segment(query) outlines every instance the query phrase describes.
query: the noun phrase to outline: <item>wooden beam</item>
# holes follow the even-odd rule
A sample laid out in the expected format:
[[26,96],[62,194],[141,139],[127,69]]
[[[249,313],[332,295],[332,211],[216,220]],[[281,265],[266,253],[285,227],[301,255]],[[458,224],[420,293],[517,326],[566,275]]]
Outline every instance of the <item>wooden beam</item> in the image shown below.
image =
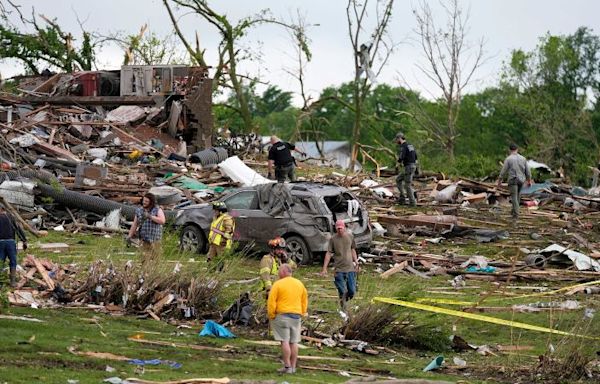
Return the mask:
[[41,97],[28,96],[23,98],[22,102],[34,105],[44,104],[57,105],[82,105],[93,106],[97,105],[108,106],[135,105],[156,105],[156,96],[63,96]]

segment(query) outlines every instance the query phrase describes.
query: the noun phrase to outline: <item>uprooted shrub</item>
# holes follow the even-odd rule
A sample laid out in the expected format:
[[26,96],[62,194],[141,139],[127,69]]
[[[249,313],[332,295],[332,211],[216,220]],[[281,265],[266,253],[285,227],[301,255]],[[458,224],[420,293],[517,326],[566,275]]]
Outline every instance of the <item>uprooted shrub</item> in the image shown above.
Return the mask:
[[401,310],[388,305],[380,304],[369,304],[353,314],[343,328],[342,333],[346,339],[354,339],[374,343],[380,343],[392,346],[405,346],[411,348],[438,352],[448,350],[450,345],[449,334],[437,325],[427,323],[417,324],[411,316],[402,314]]
[[595,337],[595,328],[591,327],[593,320],[593,315],[576,320],[571,330],[573,335],[565,336],[555,341],[555,348],[548,348],[549,351],[539,357],[539,363],[536,368],[532,371],[532,377],[546,383],[562,383],[579,381],[587,378],[591,381],[597,382],[599,372],[592,373],[591,366],[597,358],[595,345],[586,341],[574,335],[581,335]]
[[343,334],[345,339],[360,340],[370,342],[384,342],[384,334],[383,330],[387,328],[395,319],[397,315],[392,307],[387,305],[373,304],[361,308],[351,316],[343,329]]
[[126,312],[137,313],[152,313],[165,318],[202,318],[215,316],[218,310],[217,303],[221,285],[217,279],[207,276],[193,276],[189,273],[173,270],[164,265],[156,264],[144,270],[138,265],[129,262],[120,266],[100,260],[90,265],[85,280],[77,287],[72,287],[71,295],[74,300],[88,303],[121,305]]
[[537,377],[548,383],[560,383],[577,381],[586,377],[587,373],[586,366],[594,359],[593,356],[587,356],[575,346],[571,351],[561,358],[552,358],[548,353],[539,357],[540,362],[535,372]]

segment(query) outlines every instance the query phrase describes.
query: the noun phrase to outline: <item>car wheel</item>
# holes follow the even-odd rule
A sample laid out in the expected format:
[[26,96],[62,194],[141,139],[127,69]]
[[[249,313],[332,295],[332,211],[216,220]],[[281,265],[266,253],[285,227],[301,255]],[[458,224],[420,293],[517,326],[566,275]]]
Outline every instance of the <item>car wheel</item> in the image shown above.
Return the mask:
[[291,236],[287,238],[286,237],[288,256],[298,264],[306,264],[310,263],[311,259],[311,253],[305,241],[301,237],[297,236]]
[[198,227],[194,225],[186,225],[182,230],[180,238],[180,248],[184,251],[200,253],[203,253],[205,248],[206,242],[204,234],[202,230]]

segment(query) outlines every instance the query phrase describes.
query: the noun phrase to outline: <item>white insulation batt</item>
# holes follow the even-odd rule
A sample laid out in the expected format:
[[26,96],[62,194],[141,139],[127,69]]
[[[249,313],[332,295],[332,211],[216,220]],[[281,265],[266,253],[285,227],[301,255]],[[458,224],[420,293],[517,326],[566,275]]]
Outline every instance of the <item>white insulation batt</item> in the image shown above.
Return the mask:
[[235,182],[239,183],[243,186],[253,186],[275,182],[273,180],[269,180],[250,168],[245,164],[236,156],[233,156],[228,158],[224,161],[218,164],[219,169],[228,177]]

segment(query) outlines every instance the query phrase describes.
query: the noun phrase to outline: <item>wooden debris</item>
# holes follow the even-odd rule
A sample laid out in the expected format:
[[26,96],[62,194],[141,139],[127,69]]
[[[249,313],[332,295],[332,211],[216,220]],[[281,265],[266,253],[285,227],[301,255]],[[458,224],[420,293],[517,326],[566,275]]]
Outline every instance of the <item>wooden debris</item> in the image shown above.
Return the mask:
[[179,380],[171,381],[153,381],[136,378],[127,378],[126,381],[135,384],[227,384],[232,382],[229,378],[196,378]]
[[77,351],[75,346],[68,347],[68,351],[73,354],[78,356],[82,356],[108,360],[119,361],[127,361],[132,360],[132,358],[107,352]]
[[128,340],[134,342],[143,344],[152,345],[167,346],[175,348],[182,348],[198,350],[218,352],[230,352],[234,350],[233,348],[221,348],[204,346],[198,345],[188,344],[169,342],[163,341],[138,339],[129,337]]
[[7,315],[0,314],[0,319],[9,320],[27,321],[32,322],[45,322],[42,320],[40,320],[36,318],[27,317],[23,316],[19,316]]
[[64,251],[68,249],[69,249],[69,245],[65,243],[41,243],[39,247],[40,250],[49,252],[56,251]]
[[38,272],[39,272],[48,290],[52,291],[55,289],[55,285],[54,281],[50,278],[45,268],[36,257],[32,257],[32,259]]
[[402,262],[394,265],[393,267],[386,271],[380,274],[381,279],[386,279],[393,275],[394,274],[399,272],[406,268],[408,265],[408,261],[404,261]]

